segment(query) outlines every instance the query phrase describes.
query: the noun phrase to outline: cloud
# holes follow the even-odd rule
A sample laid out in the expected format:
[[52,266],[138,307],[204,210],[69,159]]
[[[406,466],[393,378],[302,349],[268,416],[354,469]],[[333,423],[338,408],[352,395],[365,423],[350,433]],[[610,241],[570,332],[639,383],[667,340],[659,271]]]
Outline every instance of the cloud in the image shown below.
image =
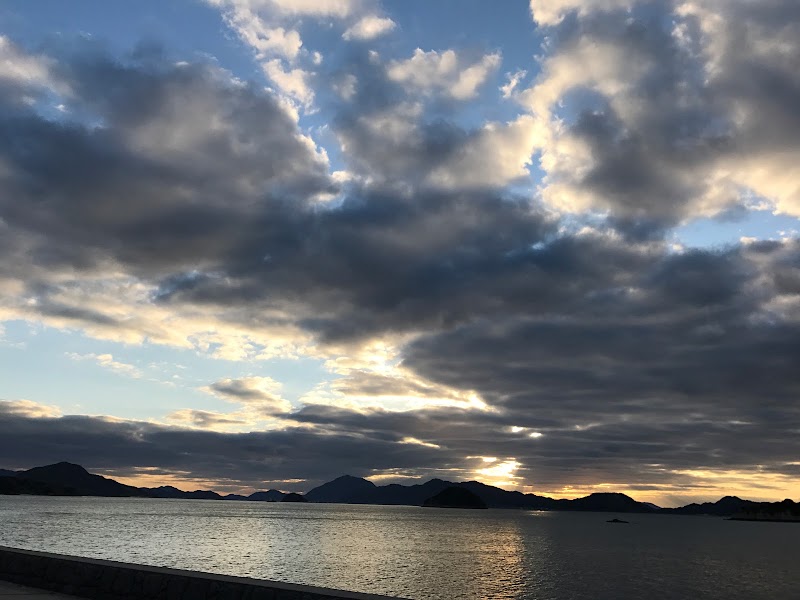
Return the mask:
[[444,94],[456,100],[467,100],[477,95],[478,90],[499,65],[501,61],[501,55],[497,53],[486,55],[476,62],[469,65],[453,50],[447,50],[441,53],[434,51],[425,52],[417,47],[411,59],[391,61],[387,68],[388,77],[393,81],[415,88],[421,93],[426,94],[435,92]]
[[486,187],[499,188],[528,177],[527,167],[532,164],[531,154],[537,143],[539,132],[538,123],[528,116],[522,116],[509,123],[488,123],[470,137],[456,152],[449,156],[428,174],[428,181],[438,188],[453,189],[465,188],[470,189]]
[[[68,119],[58,125],[41,117],[31,108],[0,121],[6,142],[0,149],[5,172],[0,212],[6,231],[0,244],[7,259],[0,270],[5,301],[2,308],[4,317],[39,318],[57,326],[81,325],[99,337],[137,343],[144,340],[225,351],[229,344],[260,338],[251,348],[257,355],[272,335],[257,332],[271,330],[278,345],[295,336],[278,307],[261,314],[262,326],[239,327],[234,317],[218,322],[218,313],[195,305],[175,321],[177,307],[166,307],[165,300],[178,290],[221,276],[221,263],[255,240],[248,235],[280,225],[267,213],[282,213],[287,220],[303,214],[303,204],[316,194],[336,188],[327,171],[327,159],[297,127],[293,117],[277,99],[212,67],[152,62],[148,65],[113,61],[89,48],[78,62],[57,63],[57,76],[73,90],[69,101],[76,114],[91,114],[98,125],[90,128]],[[261,248],[256,264],[262,264],[269,248]],[[28,139],[28,152],[11,140]],[[273,220],[266,229],[255,222],[262,219]]]
[[512,97],[512,95],[519,85],[522,80],[527,76],[527,71],[523,69],[519,69],[512,73],[507,73],[506,75],[507,83],[499,88],[503,97],[507,99]]
[[363,4],[360,0],[211,0],[216,4],[230,4],[274,11],[288,15],[297,16],[330,17],[343,18],[348,16]]
[[[797,152],[795,97],[797,75],[789,66],[800,50],[792,16],[797,9],[793,3],[777,0],[768,4],[709,2],[582,3],[576,19],[556,25],[536,83],[517,97],[543,124],[539,147],[541,167],[547,173],[542,198],[559,209],[576,213],[594,209],[610,214],[624,227],[662,229],[695,217],[718,215],[745,202],[748,194],[766,198],[781,212],[798,215],[798,181],[789,174],[788,163]],[[578,8],[578,3],[531,3],[545,15],[562,14],[564,8]]]
[[310,72],[298,68],[292,69],[285,69],[280,59],[274,59],[266,62],[262,66],[265,74],[270,78],[280,91],[288,96],[297,100],[305,107],[310,107],[313,103],[314,97],[314,93],[312,88],[309,83]]
[[258,59],[264,59],[275,54],[282,56],[288,59],[296,59],[302,46],[302,41],[298,31],[278,26],[270,27],[265,20],[245,6],[235,6],[225,16],[226,24],[238,34],[242,41],[254,49]]
[[[351,170],[374,187],[385,186],[397,193],[407,193],[411,190],[422,193],[463,191],[469,193],[477,190],[498,189],[526,178],[541,129],[538,122],[525,114],[508,123],[489,122],[478,128],[466,130],[452,123],[440,121],[425,122],[422,105],[407,102],[399,102],[376,110],[358,112],[337,124],[336,134],[341,145],[346,148]],[[355,110],[359,109],[362,94],[369,94],[369,86],[363,85],[351,102]]]
[[[271,482],[304,479],[304,483],[291,485],[292,489],[305,490],[330,478],[332,473],[352,472],[367,475],[379,470],[432,462],[438,449],[416,444],[400,443],[400,438],[319,431],[306,427],[253,433],[226,433],[99,417],[67,416],[59,418],[26,416],[7,411],[6,402],[0,402],[0,430],[3,434],[0,450],[0,463],[12,468],[28,468],[61,460],[79,463],[92,470],[103,470],[112,475],[133,476],[144,467],[155,467],[168,472],[181,472],[188,478],[232,482],[239,487],[262,489]],[[33,446],[29,442],[32,438],[38,441]]]
[[61,416],[61,410],[54,406],[51,406],[28,400],[0,400],[0,418],[28,418],[32,419],[57,418]]
[[[790,461],[791,433],[797,426],[800,408],[791,390],[799,383],[790,360],[799,350],[794,341],[799,323],[793,313],[773,314],[771,296],[784,294],[779,273],[797,258],[798,246],[795,242],[717,252],[698,251],[665,257],[642,255],[632,262],[619,256],[617,263],[627,262],[639,274],[625,282],[619,268],[611,269],[617,285],[610,282],[607,291],[588,294],[584,305],[576,288],[568,293],[572,299],[567,305],[553,296],[551,305],[525,317],[507,305],[505,318],[470,324],[420,338],[408,348],[403,366],[437,384],[475,390],[511,425],[545,434],[525,453],[518,450],[506,453],[531,469],[529,479],[581,480],[597,469],[608,477],[653,463],[668,471],[693,462],[711,468],[745,469],[762,461],[777,465]],[[597,257],[607,252],[595,239],[578,254]],[[562,260],[544,253],[541,265]],[[652,477],[651,484],[662,477],[651,473],[637,479]],[[605,471],[610,460],[615,466]]]
[[143,376],[139,368],[133,365],[115,360],[112,355],[107,353],[103,354],[98,354],[92,353],[88,354],[66,353],[69,358],[76,361],[90,360],[102,367],[110,370],[118,374],[134,378],[139,378]]
[[396,27],[396,23],[391,19],[387,17],[380,17],[376,15],[367,15],[346,30],[342,36],[346,40],[370,40],[385,34],[391,31]]
[[50,72],[50,65],[46,57],[30,55],[13,43],[8,37],[0,35],[0,82],[20,86],[22,89],[48,87],[53,84]]
[[248,377],[240,379],[223,379],[201,389],[224,400],[256,408],[261,413],[267,415],[278,415],[288,413],[291,409],[291,404],[286,400],[280,397],[281,384],[269,377]]
[[258,377],[254,376],[237,379],[225,378],[198,389],[212,395],[228,403],[239,405],[237,409],[224,412],[186,408],[173,411],[166,415],[164,422],[174,425],[207,431],[244,433],[248,432],[283,429],[292,422],[289,414],[292,410],[292,404],[281,396],[281,384],[269,377]]
[[[363,3],[358,0],[289,1],[285,0],[208,0],[210,4],[221,8],[226,24],[238,35],[242,42],[251,48],[264,74],[276,87],[278,91],[308,110],[312,108],[314,92],[308,81],[314,76],[313,68],[319,66],[323,55],[317,50],[305,50],[298,29],[298,18],[307,17],[322,19],[344,19],[361,9]],[[361,21],[347,30],[355,35],[373,37],[387,30],[393,22],[375,17],[363,17]]]
[[[355,43],[346,69],[310,74],[303,45],[292,60],[264,50],[286,90],[273,93],[206,63],[178,63],[157,51],[148,57],[114,56],[90,43],[34,57],[14,45],[14,63],[47,65],[35,85],[15,74],[0,84],[0,239],[0,320],[25,319],[110,340],[187,348],[228,360],[308,356],[324,361],[333,379],[311,391],[293,412],[271,379],[222,378],[205,389],[233,406],[229,412],[188,408],[169,414],[165,424],[58,415],[26,405],[3,406],[0,457],[10,467],[68,460],[124,473],[151,466],[247,485],[296,478],[315,483],[340,474],[475,477],[488,467],[479,457],[496,457],[489,475],[544,491],[601,484],[638,489],[702,489],[695,475],[715,468],[770,485],[796,474],[798,324],[800,320],[800,250],[796,237],[706,250],[674,248],[664,234],[678,222],[735,209],[745,196],[763,196],[780,211],[793,211],[795,178],[786,161],[797,152],[793,4],[767,3],[640,5],[618,11],[587,8],[549,26],[540,72],[526,90],[507,88],[522,112],[505,120],[465,124],[441,117],[441,108],[475,96],[499,65],[499,54],[471,61],[455,51],[425,52],[389,64]],[[325,95],[326,128],[346,175],[333,173],[326,154],[299,126],[297,113],[282,99],[297,79],[296,99],[331,81],[343,81],[344,99]],[[546,175],[535,195],[513,192],[537,161]],[[55,96],[67,108],[55,121],[43,114]]]
[[344,100],[349,100],[353,98],[356,93],[358,84],[358,80],[356,76],[352,74],[345,74],[335,81],[332,86],[334,91]]
[[361,9],[364,4],[364,0],[206,0],[209,4],[225,9],[238,11],[259,12],[280,17],[300,17],[307,16],[317,18],[345,18]]
[[439,385],[419,377],[412,371],[397,367],[383,365],[379,366],[354,356],[351,360],[355,364],[352,368],[341,369],[340,361],[330,361],[338,364],[328,367],[332,370],[339,368],[339,372],[345,372],[344,376],[319,385],[300,399],[305,405],[343,407],[356,411],[365,411],[378,410],[400,412],[447,407],[453,407],[464,411],[491,412],[491,407],[487,406],[473,390],[459,390],[452,387]]
[[171,412],[166,418],[167,422],[186,427],[192,427],[208,431],[227,431],[232,428],[241,429],[241,427],[251,425],[244,418],[240,418],[234,414],[192,409],[181,409]]
[[637,0],[530,0],[530,9],[533,20],[541,26],[548,26],[558,24],[569,12],[577,12],[580,16],[597,11],[605,11],[631,7]]

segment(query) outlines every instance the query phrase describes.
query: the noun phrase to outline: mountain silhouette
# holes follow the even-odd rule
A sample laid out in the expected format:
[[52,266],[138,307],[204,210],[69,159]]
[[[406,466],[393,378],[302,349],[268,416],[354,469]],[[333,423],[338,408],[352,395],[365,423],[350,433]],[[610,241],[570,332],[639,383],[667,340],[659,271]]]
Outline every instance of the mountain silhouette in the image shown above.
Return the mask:
[[711,515],[750,520],[800,520],[800,505],[790,500],[779,502],[755,502],[728,495],[715,502],[695,503],[675,508],[661,508],[650,503],[637,501],[622,493],[594,493],[578,499],[559,499],[507,490],[475,481],[457,483],[438,479],[407,486],[396,484],[378,486],[366,479],[345,475],[310,490],[305,495],[285,493],[277,490],[259,491],[247,496],[232,493],[225,496],[206,490],[184,491],[172,486],[140,488],[123,484],[109,478],[90,473],[80,465],[63,462],[22,471],[0,470],[0,495],[17,494],[75,496],[134,497],[247,501],[270,501],[402,505],[421,506],[448,488],[462,489],[474,495],[490,508],[513,508],[531,510],[581,511],[699,515]]
[[656,512],[649,504],[641,503],[622,493],[593,493],[588,496],[572,500],[557,500],[556,510],[584,511],[603,512],[622,512],[629,513]]
[[306,493],[306,499],[312,502],[335,503],[360,503],[356,499],[372,491],[376,486],[370,481],[360,478],[347,475],[343,475],[331,481],[321,485]]
[[187,492],[174,487],[174,486],[165,485],[154,488],[139,488],[146,492],[149,497],[158,498],[183,498]]
[[291,492],[286,494],[282,497],[281,502],[296,502],[303,503],[308,501],[303,495]]
[[800,503],[796,503],[789,498],[779,502],[752,502],[741,511],[730,517],[735,520],[772,521],[795,522],[800,522]]
[[75,496],[80,495],[76,489],[69,487],[54,485],[38,481],[24,479],[13,476],[0,476],[0,495],[28,495],[51,496]]
[[267,491],[258,491],[253,493],[246,497],[247,500],[253,501],[257,501],[276,502],[281,501],[285,494],[285,493],[275,489],[271,489]]
[[223,496],[222,495],[222,500],[244,501],[248,501],[248,497],[238,494],[227,494]]
[[486,503],[474,493],[464,487],[456,486],[451,486],[441,491],[423,502],[424,507],[454,508],[473,509],[487,509]]
[[122,484],[114,480],[98,475],[89,473],[82,466],[67,462],[60,462],[52,465],[37,467],[17,473],[17,479],[29,480],[49,484],[53,486],[74,489],[77,495],[111,497],[144,497],[148,495],[146,491],[139,488]]
[[669,513],[689,515],[701,515],[730,516],[745,510],[750,506],[757,503],[748,500],[744,500],[735,496],[725,496],[715,503],[707,502],[701,504],[693,503],[681,507],[662,509],[664,511]]
[[159,498],[190,499],[199,499],[220,500],[224,497],[215,492],[206,490],[184,491],[172,486],[161,486],[156,488],[137,488],[145,492],[146,497]]
[[510,491],[475,481],[458,483],[437,479],[432,479],[425,483],[406,486],[395,484],[376,486],[367,480],[350,476],[344,476],[313,489],[305,495],[312,502],[332,502],[362,504],[404,505],[421,506],[430,498],[451,487],[464,488],[482,500],[490,508],[513,508],[533,510],[558,510],[616,512],[635,512],[646,513],[655,512],[659,509],[647,503],[639,502],[623,494],[615,493],[596,493],[586,497],[573,500],[558,500],[533,494],[526,494],[516,491]]

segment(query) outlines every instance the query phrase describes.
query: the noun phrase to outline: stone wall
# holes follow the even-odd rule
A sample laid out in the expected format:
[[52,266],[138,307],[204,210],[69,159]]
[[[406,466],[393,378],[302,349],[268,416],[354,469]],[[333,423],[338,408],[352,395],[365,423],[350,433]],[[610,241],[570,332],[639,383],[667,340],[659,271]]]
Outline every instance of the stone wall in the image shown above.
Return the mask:
[[0,580],[96,600],[392,600],[385,596],[348,592],[308,586],[131,564],[95,559],[83,558],[4,547],[0,546]]

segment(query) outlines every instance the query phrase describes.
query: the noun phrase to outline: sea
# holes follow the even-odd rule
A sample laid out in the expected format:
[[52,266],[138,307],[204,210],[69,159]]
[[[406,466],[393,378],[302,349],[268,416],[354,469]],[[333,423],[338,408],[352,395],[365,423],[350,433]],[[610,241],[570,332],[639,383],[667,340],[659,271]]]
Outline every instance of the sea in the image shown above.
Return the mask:
[[[121,498],[0,496],[0,545],[128,562],[305,584],[421,600],[486,600],[490,599],[585,600],[731,599],[800,600],[800,524],[732,521],[713,517],[595,513],[541,512],[518,510],[465,510],[416,507]],[[626,525],[606,522],[614,517],[629,521]]]

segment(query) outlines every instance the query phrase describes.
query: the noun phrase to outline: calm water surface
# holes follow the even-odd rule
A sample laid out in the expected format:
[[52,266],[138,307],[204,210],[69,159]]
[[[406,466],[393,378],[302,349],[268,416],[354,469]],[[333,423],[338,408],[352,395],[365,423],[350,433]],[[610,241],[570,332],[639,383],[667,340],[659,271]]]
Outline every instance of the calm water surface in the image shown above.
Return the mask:
[[0,545],[139,563],[401,596],[421,600],[540,599],[766,599],[800,599],[800,525],[727,521],[714,518],[655,515],[627,515],[630,525],[607,524],[613,513],[543,513],[504,510],[468,511],[399,507],[176,500],[25,497],[0,496]]

